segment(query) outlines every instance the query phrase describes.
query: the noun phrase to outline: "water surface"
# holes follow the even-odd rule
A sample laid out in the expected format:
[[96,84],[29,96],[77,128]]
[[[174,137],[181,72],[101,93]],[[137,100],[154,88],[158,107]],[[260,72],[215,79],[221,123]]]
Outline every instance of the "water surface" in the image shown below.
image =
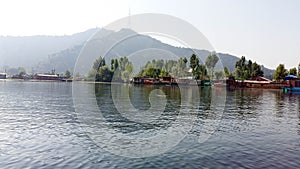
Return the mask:
[[[157,156],[141,158],[131,158],[119,156],[104,150],[92,140],[82,127],[74,107],[72,96],[72,83],[48,82],[19,82],[6,80],[0,82],[0,168],[116,168],[235,168],[239,167],[246,168],[264,168],[268,167],[279,168],[298,168],[300,163],[300,95],[294,94],[283,94],[281,90],[247,89],[239,89],[226,92],[226,105],[219,126],[209,139],[203,143],[199,143],[198,139],[201,134],[202,122],[208,119],[214,120],[214,104],[212,104],[211,95],[212,91],[226,89],[220,88],[204,88],[199,90],[200,98],[200,105],[186,107],[181,98],[182,91],[175,87],[159,87],[127,86],[131,93],[130,98],[135,109],[143,111],[150,108],[149,95],[153,90],[158,89],[164,92],[155,94],[160,95],[165,93],[167,101],[165,110],[161,114],[154,112],[154,116],[144,114],[153,120],[148,123],[137,123],[132,119],[124,118],[113,105],[111,86],[103,84],[81,84],[92,96],[96,96],[97,105],[106,119],[105,123],[119,132],[126,133],[144,133],[168,127],[175,122],[179,111],[183,106],[185,110],[189,110],[197,116],[194,127],[189,131],[187,136],[176,146],[164,153]],[[125,88],[121,84],[118,88]]]

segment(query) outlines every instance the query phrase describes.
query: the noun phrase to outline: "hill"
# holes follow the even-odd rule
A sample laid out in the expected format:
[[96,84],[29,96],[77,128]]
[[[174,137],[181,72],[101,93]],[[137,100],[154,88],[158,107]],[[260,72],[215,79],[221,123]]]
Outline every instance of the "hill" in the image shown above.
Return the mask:
[[[168,59],[175,59],[179,57],[185,57],[189,58],[194,52],[199,56],[201,61],[205,61],[206,57],[212,52],[206,50],[202,50],[179,47],[176,47],[162,42],[147,35],[141,35],[129,29],[123,29],[116,32],[103,29],[95,28],[76,34],[64,36],[28,36],[22,37],[4,36],[0,36],[0,70],[10,67],[25,67],[28,72],[48,72],[53,69],[58,73],[64,72],[68,69],[73,70],[78,56],[85,43],[87,42],[92,35],[94,35],[89,44],[90,50],[85,54],[87,58],[91,56],[100,56],[101,51],[110,47],[109,45],[113,44],[113,47],[106,54],[105,58],[110,59],[124,56],[128,56],[135,61],[138,66],[144,65],[146,61],[159,58]],[[229,54],[217,53],[220,58],[223,65],[227,67],[231,71],[233,71],[235,63],[240,58]],[[264,68],[265,74],[273,74],[274,70]],[[87,71],[92,67],[87,67],[85,71]],[[127,38],[119,42],[123,37]]]
[[[171,46],[149,36],[145,35],[138,34],[128,29],[123,29],[117,32],[109,31],[102,29],[97,32],[91,43],[90,41],[86,47],[86,48],[90,48],[84,54],[87,60],[90,56],[99,56],[104,53],[106,53],[105,57],[108,63],[109,59],[125,56],[129,57],[130,60],[134,62],[136,67],[140,67],[144,65],[147,61],[155,59],[175,59],[179,57],[185,57],[189,58],[194,52],[199,56],[201,61],[204,62],[206,58],[211,52],[206,50],[202,50],[186,48]],[[48,68],[55,67],[59,71],[64,71],[67,69],[73,70],[76,60],[79,53],[83,46],[81,45],[68,49],[51,55],[48,64]],[[240,58],[229,54],[217,53],[223,65],[227,67],[231,71],[233,71],[235,64]],[[275,70],[264,68],[265,74],[273,74]],[[108,51],[101,51],[101,47],[103,49],[111,49]],[[91,67],[84,69],[84,72],[87,72]],[[107,44],[113,44],[113,49]],[[124,39],[120,41],[120,39]]]
[[4,67],[24,67],[27,69],[31,69],[35,65],[48,59],[48,55],[59,52],[66,49],[72,48],[77,45],[82,45],[91,35],[95,33],[97,29],[96,29],[91,29],[84,32],[78,33],[73,35],[57,36],[47,36],[43,35],[33,36],[0,36],[0,71]]

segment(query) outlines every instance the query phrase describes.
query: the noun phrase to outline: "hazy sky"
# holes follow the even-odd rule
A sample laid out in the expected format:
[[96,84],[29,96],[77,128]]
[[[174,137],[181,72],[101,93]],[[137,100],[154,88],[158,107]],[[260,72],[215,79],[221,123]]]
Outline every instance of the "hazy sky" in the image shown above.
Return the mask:
[[243,55],[252,60],[271,68],[275,68],[280,63],[284,63],[287,68],[296,67],[300,61],[300,0],[253,0],[249,1],[241,0],[149,0],[64,0],[0,0],[0,35],[58,35],[71,34],[84,31],[90,28],[101,27],[113,22],[117,19],[128,16],[129,7],[132,15],[143,13],[157,13],[168,14],[185,20],[197,27],[208,39],[214,47],[216,51],[235,55],[239,57]]

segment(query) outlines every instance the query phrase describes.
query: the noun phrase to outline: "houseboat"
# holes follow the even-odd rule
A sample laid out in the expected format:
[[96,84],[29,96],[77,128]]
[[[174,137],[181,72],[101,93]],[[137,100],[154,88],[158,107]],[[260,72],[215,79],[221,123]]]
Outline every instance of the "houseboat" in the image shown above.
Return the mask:
[[289,75],[285,77],[284,80],[287,81],[288,85],[288,86],[283,87],[283,92],[300,92],[300,80],[297,76],[291,75]]
[[191,85],[206,86],[210,86],[211,84],[210,80],[196,80],[191,77],[185,77],[179,78],[169,77],[153,78],[135,77],[134,77],[132,81],[132,83],[136,84],[151,85]]
[[263,77],[256,77],[249,80],[236,80],[232,77],[230,77],[230,78],[226,80],[227,87],[230,88],[256,88],[273,89],[281,89],[288,86],[288,84],[286,81],[280,82],[272,81]]
[[5,73],[0,73],[0,79],[6,79],[7,74]]
[[173,85],[177,83],[175,81],[174,78],[170,77],[156,78],[150,78],[138,77],[134,77],[132,82],[135,84],[153,85]]
[[54,74],[55,75],[49,74],[36,74],[35,76],[34,74],[34,79],[39,80],[52,80],[53,81],[60,80],[60,77],[59,76]]

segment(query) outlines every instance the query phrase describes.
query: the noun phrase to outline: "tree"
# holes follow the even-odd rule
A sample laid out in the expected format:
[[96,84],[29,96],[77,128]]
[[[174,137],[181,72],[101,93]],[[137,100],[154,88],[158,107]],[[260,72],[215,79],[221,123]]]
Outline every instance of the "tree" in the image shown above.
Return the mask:
[[242,80],[246,79],[245,72],[246,62],[245,64],[246,60],[244,56],[242,56],[240,60],[236,62],[235,67],[235,74],[238,79],[244,79]]
[[109,69],[107,65],[103,65],[105,66],[101,66],[98,71],[96,75],[96,76],[95,80],[98,81],[107,82],[111,82],[112,78],[112,73],[110,69]]
[[71,76],[71,72],[68,70],[66,70],[65,74],[66,78],[70,78]]
[[161,70],[156,68],[151,67],[146,69],[145,69],[143,73],[143,77],[154,78],[158,78],[160,76],[161,72]]
[[125,67],[126,65],[129,61],[127,57],[125,56],[126,57],[121,57],[119,60],[119,69],[121,72],[125,71]]
[[20,67],[18,68],[19,72],[20,73],[18,73],[21,78],[23,76],[26,75],[26,70],[24,68]]
[[276,69],[274,76],[274,79],[278,81],[284,79],[284,78],[287,74],[287,72],[288,74],[287,69],[286,70],[284,64],[279,64],[277,68]]
[[263,76],[264,74],[264,73],[260,65],[259,65],[255,62],[253,63],[250,59],[247,64],[246,61],[246,59],[243,55],[240,60],[236,62],[235,67],[235,74],[236,78],[244,80],[247,79],[253,78],[259,76]]
[[159,76],[162,77],[166,77],[171,75],[166,71],[165,67],[164,66],[161,70],[161,71]]
[[86,79],[84,79],[90,81],[94,81],[97,79],[95,78],[98,72],[96,71],[98,70],[93,69],[89,71]]
[[223,78],[224,76],[224,74],[222,70],[220,71],[216,71],[215,74],[216,79],[219,80]]
[[[260,76],[264,76],[264,73],[260,65],[258,65],[255,61],[251,66],[250,77],[248,78],[252,78]],[[250,59],[249,61],[251,61]],[[249,66],[249,63],[248,64]]]
[[126,70],[122,71],[122,80],[125,81],[129,80],[130,76],[131,72],[132,74],[133,68],[133,64],[131,62],[127,62],[125,65],[125,69]]
[[205,77],[206,77],[208,72],[207,71],[206,67],[202,64],[200,64],[195,68],[194,75],[195,80],[196,79],[200,79],[201,80],[205,79]]
[[117,59],[112,59],[111,62],[111,69],[113,72],[117,70],[119,66],[119,64]]
[[199,79],[199,73],[198,75],[199,69],[199,60],[195,54],[191,54],[193,55],[190,57],[190,68],[192,68],[192,75],[195,77],[193,78]]
[[199,60],[195,54],[191,54],[193,55],[190,58],[190,68],[192,68],[192,74],[195,79],[202,79],[200,80],[204,79],[205,76],[207,76],[207,71],[206,67],[202,64],[199,64]]
[[295,66],[293,69],[292,67],[289,71],[289,74],[297,76],[297,70]]
[[187,59],[185,58],[181,58],[177,61],[176,68],[177,66],[177,71],[176,76],[186,76],[186,71],[187,65],[186,67]]
[[190,68],[192,68],[194,70],[199,64],[199,60],[195,54],[192,54],[191,58],[190,56]]
[[95,70],[99,70],[100,68],[101,67],[106,65],[105,60],[104,58],[100,56],[98,59],[96,59],[93,65],[93,69]]
[[211,78],[213,78],[213,74],[216,63],[219,61],[219,57],[216,55],[217,54],[213,52],[213,53],[209,55],[206,59],[205,64],[208,69],[210,73]]
[[229,77],[230,75],[229,71],[227,67],[224,67],[224,73],[225,77]]
[[298,76],[300,79],[300,64],[299,62],[298,69]]

